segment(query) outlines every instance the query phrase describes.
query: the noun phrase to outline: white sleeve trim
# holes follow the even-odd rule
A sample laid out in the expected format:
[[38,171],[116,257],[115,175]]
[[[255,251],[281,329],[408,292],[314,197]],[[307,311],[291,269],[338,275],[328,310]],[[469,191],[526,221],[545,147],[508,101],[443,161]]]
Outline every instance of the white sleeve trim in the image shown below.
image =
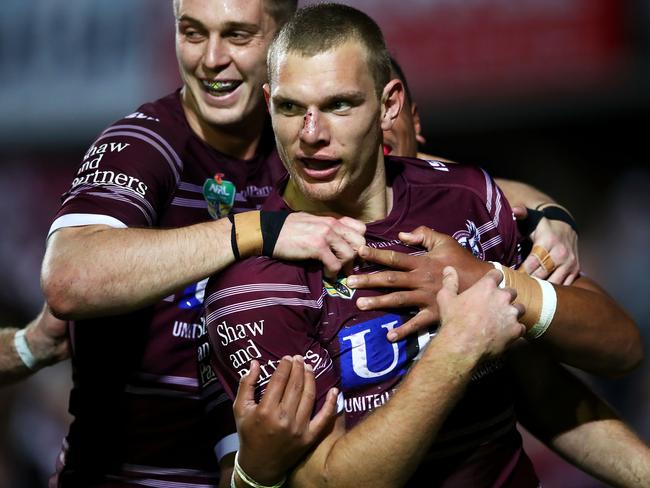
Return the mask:
[[116,218],[107,215],[74,213],[61,216],[53,222],[48,233],[48,238],[56,231],[62,228],[100,224],[116,228],[127,228],[128,226]]
[[214,451],[219,462],[225,456],[229,454],[237,452],[239,448],[239,441],[237,432],[227,436],[222,439],[214,446]]

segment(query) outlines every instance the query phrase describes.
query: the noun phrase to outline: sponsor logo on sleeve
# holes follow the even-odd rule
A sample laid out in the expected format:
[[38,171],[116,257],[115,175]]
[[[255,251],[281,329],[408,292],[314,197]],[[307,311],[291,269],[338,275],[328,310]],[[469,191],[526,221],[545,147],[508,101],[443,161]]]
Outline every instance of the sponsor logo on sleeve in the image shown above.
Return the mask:
[[86,153],[84,157],[83,162],[77,173],[79,176],[74,179],[72,183],[72,188],[82,184],[97,186],[106,185],[116,185],[133,191],[141,196],[145,196],[148,186],[138,178],[123,173],[111,170],[100,170],[99,166],[105,154],[120,153],[126,149],[131,144],[124,142],[111,142],[98,145],[93,145]]

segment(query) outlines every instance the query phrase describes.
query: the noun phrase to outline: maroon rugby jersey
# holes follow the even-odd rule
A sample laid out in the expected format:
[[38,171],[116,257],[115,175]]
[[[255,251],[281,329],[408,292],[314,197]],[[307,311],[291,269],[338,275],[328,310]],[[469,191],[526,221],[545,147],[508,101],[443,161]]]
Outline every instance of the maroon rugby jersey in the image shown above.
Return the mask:
[[[146,486],[190,488],[216,486],[218,466],[213,448],[216,441],[221,441],[218,448],[228,450],[235,431],[230,403],[217,381],[211,384],[212,407],[223,418],[209,426],[219,432],[212,432],[206,427],[197,371],[197,341],[201,334],[200,315],[206,279],[177,292],[151,307],[124,315],[76,322],[72,327],[74,385],[70,400],[70,412],[74,417],[60,460],[64,463],[58,480],[62,486],[86,486],[108,480],[112,484],[126,483]],[[202,191],[203,182],[219,171],[238,188],[233,211],[258,209],[285,171],[276,154],[273,136],[269,123],[255,156],[247,161],[237,160],[220,153],[197,137],[189,127],[177,92],[153,103],[146,104],[102,132],[86,153],[53,224],[50,233],[61,227],[102,223],[114,227],[173,228],[211,220]]]
[[[357,297],[375,295],[379,291],[349,290],[343,282],[324,284],[321,268],[317,263],[287,263],[261,257],[246,260],[211,278],[206,289],[205,320],[211,343],[216,353],[212,355],[213,365],[229,396],[235,395],[239,378],[247,372],[251,359],[257,359],[263,367],[258,389],[261,395],[279,359],[286,355],[302,354],[315,370],[319,406],[331,386],[339,386],[343,394],[346,423],[350,429],[369,412],[386,402],[405,373],[435,332],[435,328],[395,344],[386,341],[386,333],[404,323],[411,316],[403,311],[362,312],[355,307]],[[424,251],[403,245],[397,238],[398,232],[425,225],[453,236],[479,258],[515,265],[520,261],[519,234],[509,205],[490,177],[478,168],[401,158],[389,158],[386,163],[394,197],[393,208],[384,220],[368,224],[366,238],[369,246],[412,253]],[[410,486],[537,486],[538,482],[528,459],[521,449],[521,438],[517,432],[507,371],[502,361],[496,360],[478,367],[463,398],[449,416],[421,468],[411,481]],[[273,210],[286,207],[280,196],[274,192],[264,207]],[[366,273],[378,270],[377,266],[365,265],[354,272]]]

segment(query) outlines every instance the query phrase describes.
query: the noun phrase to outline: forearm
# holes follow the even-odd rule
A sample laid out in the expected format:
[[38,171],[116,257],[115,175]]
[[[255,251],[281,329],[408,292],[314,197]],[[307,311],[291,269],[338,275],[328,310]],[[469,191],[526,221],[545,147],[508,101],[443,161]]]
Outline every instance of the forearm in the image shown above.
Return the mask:
[[34,372],[25,365],[19,356],[14,345],[14,341],[15,333],[20,329],[12,328],[4,328],[0,330],[0,387],[17,381],[27,377]]
[[48,302],[57,316],[74,319],[123,313],[149,305],[186,285],[199,281],[220,270],[234,261],[230,240],[231,223],[226,219],[175,229],[117,229],[104,226],[92,226],[62,229],[53,234],[50,238],[42,269],[42,284]]
[[298,468],[291,478],[291,486],[312,486],[345,487],[354,486],[393,487],[402,486],[411,477],[448,414],[462,394],[470,378],[474,362],[469,355],[458,353],[444,334],[433,339],[422,358],[414,366],[390,400],[349,431],[345,432],[340,418],[334,433],[327,438]]
[[[50,314],[45,306],[37,317],[29,323],[22,333],[22,339],[17,339],[16,334],[21,330],[16,328],[6,328],[0,329],[0,385],[8,384],[25,378],[46,366],[61,361],[69,356],[69,346],[67,340],[67,324],[57,319]],[[17,341],[27,362],[23,360],[16,346]]]
[[607,404],[576,377],[533,347],[516,348],[513,354],[517,415],[523,425],[550,448],[577,467],[613,486],[629,487],[650,486],[650,449],[625,424]]
[[571,286],[556,287],[557,295],[557,309],[549,330],[538,340],[560,361],[593,373],[616,376],[628,372],[636,366],[643,358],[642,343],[639,330],[629,315],[597,285],[587,278],[580,278]]
[[512,206],[523,206],[534,209],[540,204],[545,203],[554,202],[553,198],[528,184],[516,181],[498,178],[494,180],[501,189]]

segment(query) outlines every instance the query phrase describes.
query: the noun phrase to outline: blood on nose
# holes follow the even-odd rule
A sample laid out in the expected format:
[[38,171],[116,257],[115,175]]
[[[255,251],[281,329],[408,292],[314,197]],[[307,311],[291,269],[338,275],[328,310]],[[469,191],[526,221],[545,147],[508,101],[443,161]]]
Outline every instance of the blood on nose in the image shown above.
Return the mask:
[[303,131],[305,135],[311,135],[315,133],[316,129],[316,125],[314,116],[312,112],[306,112],[308,113],[304,116],[303,125]]

